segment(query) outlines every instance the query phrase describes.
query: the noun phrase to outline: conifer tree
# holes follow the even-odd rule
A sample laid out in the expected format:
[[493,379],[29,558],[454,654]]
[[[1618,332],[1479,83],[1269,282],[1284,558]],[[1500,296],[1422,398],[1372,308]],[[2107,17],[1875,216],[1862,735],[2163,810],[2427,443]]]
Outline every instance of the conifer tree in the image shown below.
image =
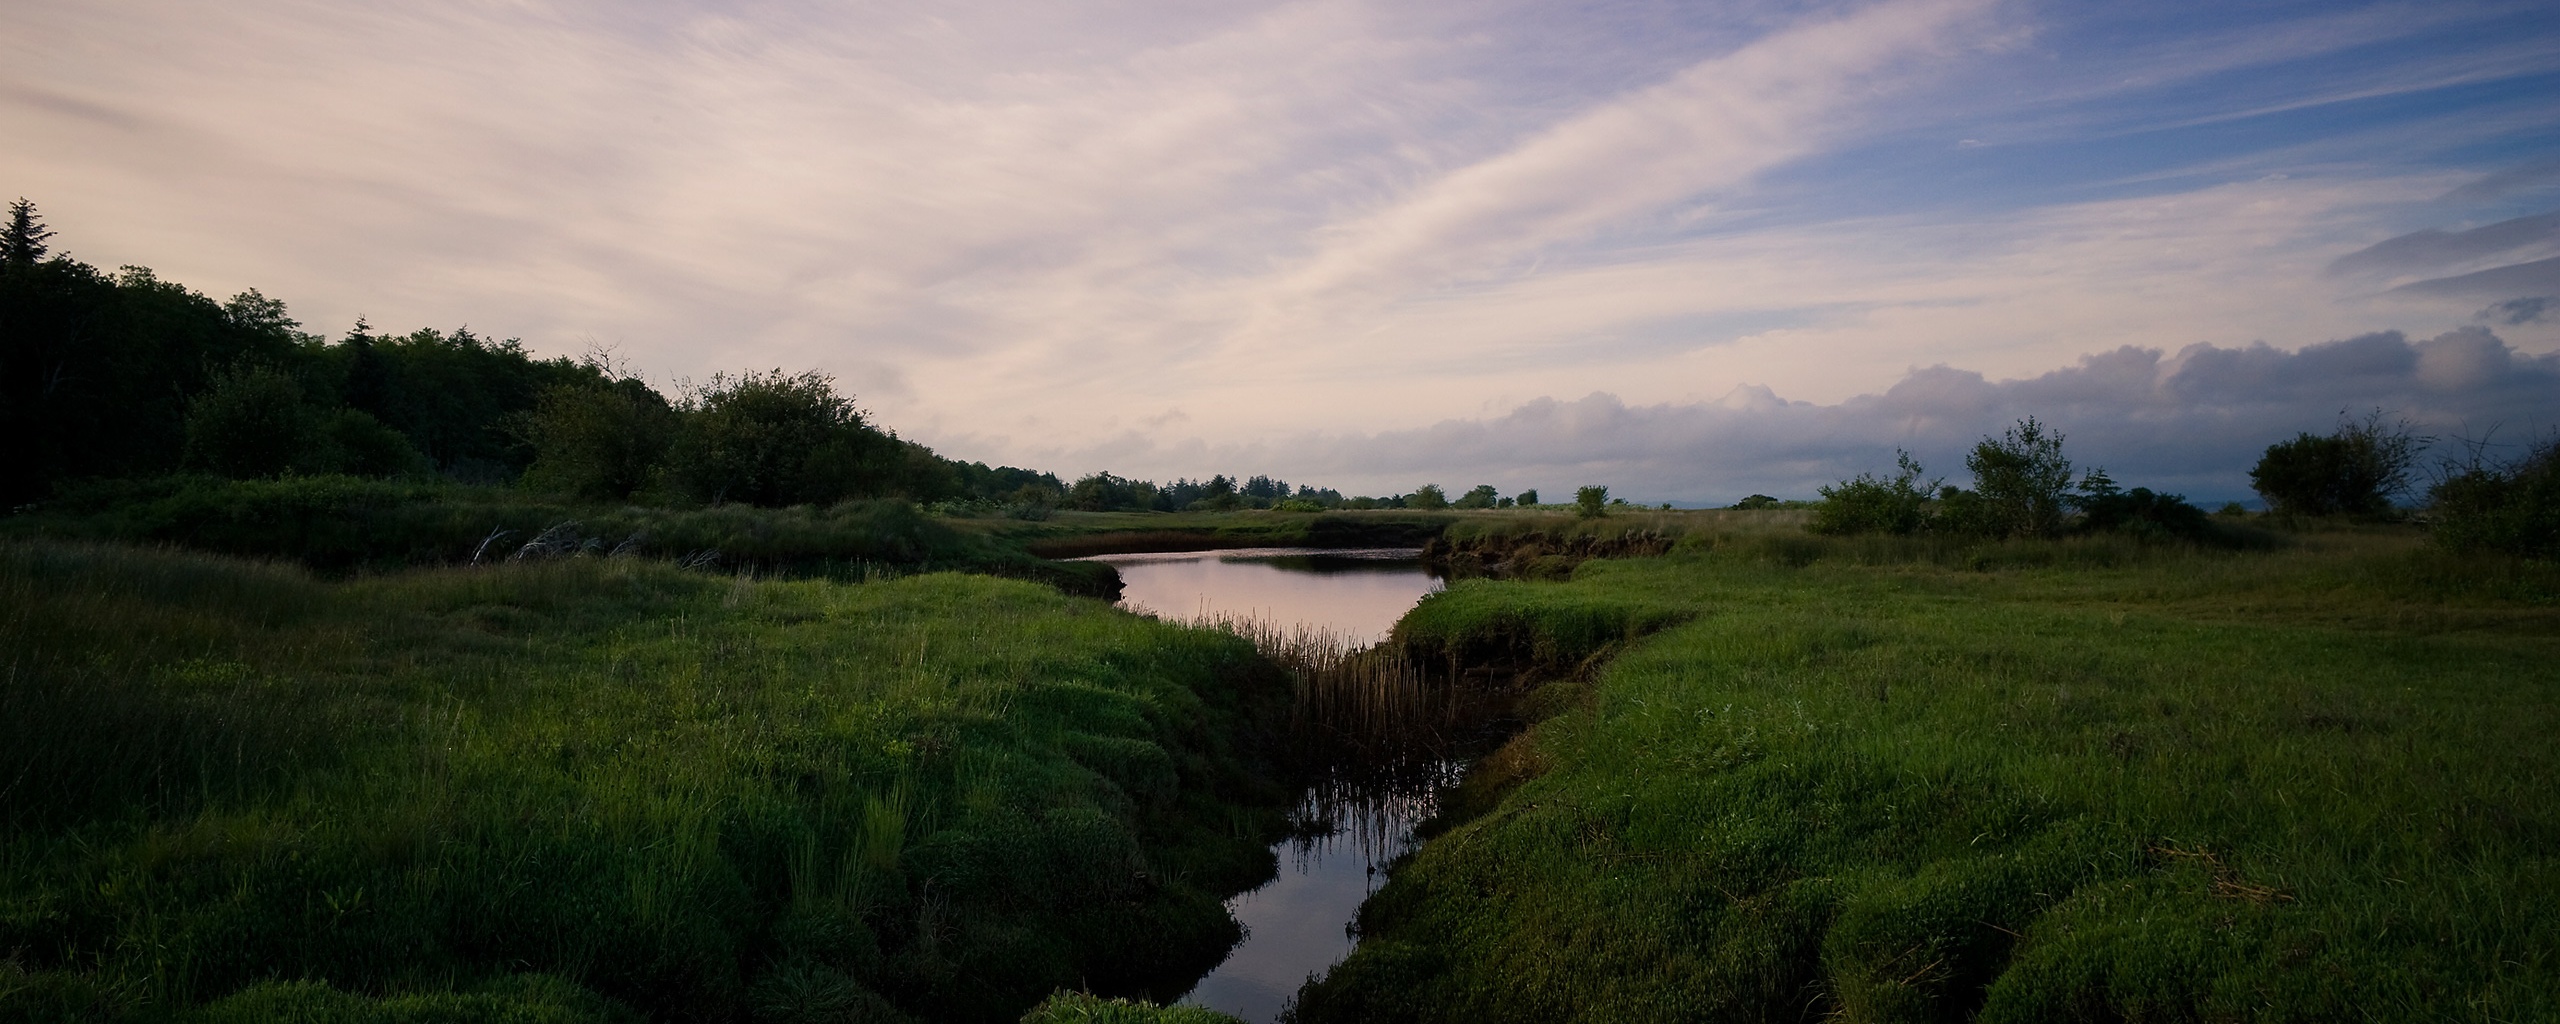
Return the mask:
[[9,222],[4,234],[0,234],[0,265],[17,266],[30,266],[43,261],[48,252],[47,240],[55,233],[44,227],[31,202],[22,196],[10,205]]

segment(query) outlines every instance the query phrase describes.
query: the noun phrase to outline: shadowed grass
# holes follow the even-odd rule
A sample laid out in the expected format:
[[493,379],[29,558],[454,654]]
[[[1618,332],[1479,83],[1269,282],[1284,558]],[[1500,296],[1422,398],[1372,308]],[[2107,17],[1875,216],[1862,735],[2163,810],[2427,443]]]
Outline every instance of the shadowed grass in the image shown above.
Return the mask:
[[1031,584],[942,573],[857,585],[714,576],[633,559],[575,559],[320,582],[298,568],[106,546],[11,542],[0,547],[0,964],[0,1019],[180,1019],[442,1020],[516,1013],[515,1019],[1010,1020],[1061,984],[1131,994],[1185,987],[1237,937],[1219,898],[1266,877],[1287,800],[1255,750],[1285,727],[1287,684],[1234,636],[1146,620]]
[[972,571],[1044,581],[1072,592],[1106,596],[1117,592],[1117,576],[1105,565],[1048,563],[1007,543],[956,531],[899,500],[849,501],[826,507],[759,508],[743,505],[661,508],[570,500],[511,488],[318,476],[259,481],[185,477],[96,482],[69,490],[34,511],[0,518],[0,536],[164,544],[225,554],[286,559],[332,574],[584,554],[619,554],[675,560],[730,571],[855,579],[940,570]]
[[2548,799],[2560,780],[2560,567],[2447,555],[2410,534],[2364,530],[2300,537],[2271,550],[2238,553],[2104,538],[1948,546],[1922,540],[1698,535],[1667,559],[1584,563],[1569,584],[1474,582],[1426,600],[1400,630],[1455,635],[1590,636],[1596,608],[1661,608],[1692,616],[1618,654],[1581,698],[1491,760],[1509,788],[1452,801],[1462,812],[1364,908],[1359,951],[1303,994],[1300,1021],[2051,1020],[2526,1020],[2560,1016],[2560,807]]

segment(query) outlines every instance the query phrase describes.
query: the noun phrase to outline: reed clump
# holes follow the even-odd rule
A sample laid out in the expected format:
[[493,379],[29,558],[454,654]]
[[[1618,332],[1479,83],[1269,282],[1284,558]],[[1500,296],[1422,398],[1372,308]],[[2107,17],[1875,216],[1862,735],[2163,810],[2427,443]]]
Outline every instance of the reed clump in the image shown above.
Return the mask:
[[1462,730],[1480,710],[1482,694],[1466,694],[1448,678],[1436,678],[1393,644],[1363,644],[1357,636],[1301,622],[1286,626],[1257,617],[1214,614],[1199,623],[1246,638],[1268,660],[1287,671],[1292,680],[1291,736],[1303,754],[1318,760],[1346,755],[1371,763],[1446,756]]

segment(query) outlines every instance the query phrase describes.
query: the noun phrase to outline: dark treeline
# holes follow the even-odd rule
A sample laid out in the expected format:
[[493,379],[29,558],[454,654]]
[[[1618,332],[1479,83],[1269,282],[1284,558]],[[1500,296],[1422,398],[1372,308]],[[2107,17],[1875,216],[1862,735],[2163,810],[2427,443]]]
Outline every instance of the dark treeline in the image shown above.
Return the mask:
[[[2302,434],[2269,445],[2249,473],[2254,487],[2277,522],[2421,520],[2439,541],[2455,549],[2499,551],[2546,558],[2560,552],[2560,438],[2540,439],[2514,460],[2491,459],[2485,443],[2466,444],[2466,455],[2436,466],[2430,486],[2417,485],[2420,454],[2434,440],[2414,434],[2407,423],[2387,423],[2378,411],[2361,420],[2343,418],[2329,435]],[[2179,495],[2122,487],[2102,468],[2089,468],[2075,481],[2062,434],[2028,416],[1997,437],[1984,437],[1965,457],[1975,485],[1966,489],[1931,478],[1907,452],[1899,454],[1897,470],[1890,478],[1867,472],[1822,489],[1808,528],[1818,533],[1935,534],[1982,538],[2056,537],[2071,533],[2125,533],[2160,538],[2233,541],[2235,535],[2212,521],[2245,514],[2238,503],[2226,504],[2214,518]],[[1735,507],[1777,507],[1777,500],[1757,495]],[[2401,499],[2419,496],[2416,508],[2403,509]]]
[[1000,500],[1026,492],[1062,495],[1067,488],[1051,473],[948,460],[873,423],[822,374],[773,371],[720,375],[671,399],[606,358],[535,358],[516,339],[490,339],[465,328],[384,333],[361,320],[336,341],[304,330],[282,303],[251,290],[221,302],[135,266],[108,272],[51,250],[51,235],[30,203],[19,200],[0,239],[0,427],[12,440],[0,456],[0,500],[15,505],[42,499],[69,481],[192,473],[238,479],[329,474],[531,484],[596,499],[801,504],[880,496],[932,501]]
[[1306,511],[1389,509],[1447,510],[1526,507],[1538,505],[1538,492],[1532,489],[1515,496],[1500,496],[1493,485],[1478,485],[1453,500],[1438,484],[1425,484],[1409,493],[1380,496],[1346,496],[1336,489],[1299,485],[1293,489],[1287,481],[1261,475],[1240,479],[1219,474],[1205,481],[1180,478],[1168,484],[1128,479],[1105,472],[1082,477],[1064,494],[1062,505],[1084,511],[1157,511],[1263,509]]

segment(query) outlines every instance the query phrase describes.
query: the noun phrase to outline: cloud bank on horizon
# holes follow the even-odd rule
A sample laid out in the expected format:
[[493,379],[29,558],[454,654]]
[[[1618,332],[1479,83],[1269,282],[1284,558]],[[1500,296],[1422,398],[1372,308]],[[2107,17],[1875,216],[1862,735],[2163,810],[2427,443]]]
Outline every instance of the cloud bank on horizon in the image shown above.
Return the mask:
[[[2027,379],[2000,381],[1943,365],[1915,370],[1886,390],[1831,404],[1786,401],[1764,387],[1740,387],[1716,402],[1632,406],[1604,391],[1570,401],[1540,398],[1501,415],[1372,434],[1307,434],[1183,454],[1196,461],[1254,466],[1288,459],[1321,476],[1365,476],[1412,485],[1491,483],[1506,494],[1533,487],[1553,496],[1595,481],[1635,500],[1729,503],[1751,493],[1811,498],[1818,487],[1863,472],[1890,472],[1898,451],[1910,451],[1936,476],[1963,483],[1962,456],[1975,442],[2032,415],[2066,435],[2066,453],[2082,469],[2103,467],[2122,484],[2185,494],[2200,501],[2253,500],[2245,472],[2269,443],[2378,413],[2435,442],[2425,462],[2466,458],[2475,445],[2491,458],[2513,455],[2551,426],[2560,389],[2560,355],[2520,354],[2488,328],[2472,325],[2415,342],[2398,332],[2380,332],[2285,352],[2262,343],[2230,348],[2198,343],[2173,354],[2131,347],[2084,357],[2076,365]],[[1139,462],[1149,439],[1134,434],[1100,451],[1079,454]]]
[[469,324],[555,354],[603,344],[667,381],[752,365],[831,369],[890,425],[958,457],[1155,477],[1248,471],[1384,492],[1430,479],[1550,487],[1600,480],[1645,499],[1726,500],[1751,491],[1797,494],[1911,448],[1948,470],[1962,444],[2026,412],[2062,425],[2078,453],[2134,481],[2221,498],[2267,441],[2373,407],[2443,432],[2524,436],[2560,422],[2560,26],[2535,4],[2152,3],[2101,8],[2027,0],[1391,4],[1364,0],[826,5],[538,0],[425,6],[343,0],[102,0],[17,11],[0,52],[0,191],[36,199],[75,257],[139,265],[218,294],[253,286],[289,301],[310,326]]

